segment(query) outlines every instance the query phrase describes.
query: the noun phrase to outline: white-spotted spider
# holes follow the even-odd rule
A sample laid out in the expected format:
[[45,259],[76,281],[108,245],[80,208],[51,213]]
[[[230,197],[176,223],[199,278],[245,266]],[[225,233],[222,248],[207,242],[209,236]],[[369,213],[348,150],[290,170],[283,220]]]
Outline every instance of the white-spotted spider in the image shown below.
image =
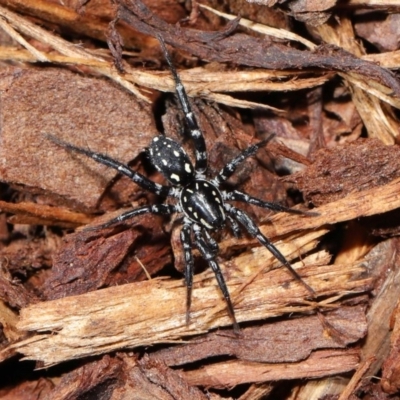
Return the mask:
[[124,174],[141,187],[164,198],[176,198],[175,204],[152,204],[128,211],[96,228],[104,228],[146,213],[169,215],[176,213],[183,213],[183,225],[180,235],[184,253],[185,271],[185,282],[187,287],[186,308],[186,322],[189,323],[194,265],[192,250],[193,243],[214,272],[219,286],[225,298],[235,331],[239,329],[228,290],[216,258],[218,253],[218,244],[211,236],[210,232],[222,229],[228,223],[236,237],[240,235],[240,223],[247,232],[269,250],[314,297],[314,291],[301,278],[277,248],[261,232],[256,224],[247,213],[231,205],[228,201],[242,202],[276,211],[307,215],[314,214],[288,208],[278,204],[261,200],[237,190],[225,190],[221,188],[225,182],[245,159],[252,156],[274,136],[249,147],[232,160],[213,178],[207,178],[207,156],[205,140],[193,113],[184,87],[168,53],[163,39],[159,37],[161,47],[175,81],[177,95],[195,151],[195,166],[180,144],[174,140],[163,135],[156,136],[151,142],[147,152],[152,164],[170,182],[171,186],[163,185],[154,182],[123,164],[105,155],[69,144],[51,135],[46,136],[58,145],[89,157]]

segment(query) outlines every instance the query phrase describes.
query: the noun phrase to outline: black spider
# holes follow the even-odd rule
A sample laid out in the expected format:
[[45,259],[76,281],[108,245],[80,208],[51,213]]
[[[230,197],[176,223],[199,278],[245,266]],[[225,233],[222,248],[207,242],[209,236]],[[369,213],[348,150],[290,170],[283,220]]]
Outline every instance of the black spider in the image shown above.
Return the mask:
[[162,173],[172,186],[161,185],[152,181],[125,165],[105,155],[69,144],[51,135],[46,135],[50,140],[65,148],[85,155],[124,174],[141,187],[164,198],[171,197],[177,199],[176,204],[159,204],[149,205],[128,211],[98,227],[102,228],[147,213],[166,215],[177,213],[183,213],[183,225],[180,236],[184,252],[185,268],[185,280],[187,288],[186,310],[186,322],[189,323],[194,265],[192,251],[192,240],[202,256],[208,263],[214,272],[219,286],[225,298],[235,331],[239,329],[228,290],[216,258],[218,251],[218,243],[211,237],[210,232],[222,229],[228,221],[236,237],[240,234],[239,222],[251,236],[255,238],[272,253],[309,292],[314,297],[314,291],[301,278],[281,253],[262,233],[254,221],[243,211],[231,205],[228,201],[238,201],[277,211],[307,215],[314,214],[288,208],[278,204],[261,200],[237,190],[223,190],[219,187],[234,173],[239,164],[256,153],[258,149],[266,145],[273,135],[265,140],[250,146],[231,161],[212,179],[206,178],[207,164],[207,157],[205,141],[192,110],[184,87],[167,51],[163,39],[159,37],[160,44],[175,82],[177,96],[185,117],[186,124],[195,148],[195,167],[182,146],[174,140],[163,135],[155,136],[147,150],[150,160],[156,169]]

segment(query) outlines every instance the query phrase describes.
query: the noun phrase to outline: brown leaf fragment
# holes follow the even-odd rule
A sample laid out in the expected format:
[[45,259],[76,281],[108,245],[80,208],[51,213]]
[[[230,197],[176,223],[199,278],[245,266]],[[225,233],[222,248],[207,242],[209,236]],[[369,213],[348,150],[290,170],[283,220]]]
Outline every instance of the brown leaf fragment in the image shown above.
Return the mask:
[[384,185],[400,176],[400,147],[396,145],[386,146],[376,139],[361,139],[343,146],[330,149],[323,149],[315,153],[314,163],[305,170],[287,177],[286,181],[294,182],[307,200],[317,206],[338,200],[353,192],[360,191]]
[[63,69],[34,69],[8,68],[2,70],[0,76],[2,125],[0,155],[0,179],[11,184],[21,184],[34,193],[53,194],[53,201],[63,199],[62,205],[91,209],[95,207],[107,184],[116,173],[112,170],[84,157],[77,156],[51,142],[45,135],[52,134],[78,146],[104,153],[125,163],[136,157],[156,133],[151,114],[149,105],[141,104],[132,96],[105,80],[85,77]]
[[91,362],[64,375],[54,388],[43,400],[74,400],[82,397],[86,394],[98,400],[108,400],[110,397],[122,371],[122,362],[117,358],[113,358],[106,355],[99,360]]
[[312,353],[307,360],[297,363],[287,363],[279,364],[259,363],[235,360],[235,361],[220,362],[206,365],[197,370],[187,371],[180,371],[189,384],[210,387],[223,388],[232,387],[242,383],[259,382],[311,378],[315,378],[348,372],[355,369],[359,362],[360,349],[335,350],[320,350]]
[[225,355],[234,356],[241,360],[249,361],[274,363],[283,362],[295,362],[307,358],[313,350],[325,348],[341,348],[362,338],[366,333],[366,323],[364,307],[360,305],[355,307],[343,307],[325,316],[329,324],[341,333],[342,344],[337,343],[332,337],[324,334],[324,330],[319,319],[316,315],[271,323],[267,323],[259,327],[251,327],[243,329],[240,336],[230,335],[225,332],[215,332],[202,337],[191,340],[188,344],[167,348],[151,354],[151,358],[160,360],[171,366],[186,364],[211,357]]

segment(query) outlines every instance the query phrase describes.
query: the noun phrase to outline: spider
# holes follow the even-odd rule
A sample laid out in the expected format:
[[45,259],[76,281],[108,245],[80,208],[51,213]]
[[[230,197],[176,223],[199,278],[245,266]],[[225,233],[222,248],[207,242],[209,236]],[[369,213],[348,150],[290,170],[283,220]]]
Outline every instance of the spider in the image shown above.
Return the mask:
[[291,209],[276,203],[264,201],[237,190],[224,190],[221,186],[232,176],[239,165],[246,159],[252,156],[272,139],[274,135],[256,144],[250,146],[223,167],[214,178],[207,177],[207,156],[205,140],[192,109],[185,89],[169,55],[162,37],[158,37],[164,55],[174,80],[177,98],[184,115],[184,120],[194,147],[195,161],[194,165],[183,147],[176,141],[161,134],[153,138],[146,151],[152,165],[169,181],[170,185],[162,185],[154,182],[123,164],[105,155],[72,145],[48,134],[48,139],[65,149],[80,153],[125,175],[144,189],[164,198],[175,198],[175,204],[164,203],[148,205],[128,211],[94,229],[108,227],[143,214],[169,215],[177,213],[183,214],[183,226],[180,232],[180,238],[183,249],[185,266],[184,275],[187,289],[186,302],[186,323],[189,325],[194,267],[194,260],[192,252],[193,244],[214,272],[217,282],[226,302],[228,312],[232,320],[234,330],[239,332],[239,326],[236,319],[234,309],[226,283],[217,261],[218,243],[211,237],[211,232],[223,229],[228,222],[236,238],[240,236],[240,225],[272,253],[307,290],[314,297],[315,291],[306,284],[278,249],[262,233],[256,224],[247,213],[233,206],[229,201],[241,202],[276,211],[305,215],[314,215],[315,213]]

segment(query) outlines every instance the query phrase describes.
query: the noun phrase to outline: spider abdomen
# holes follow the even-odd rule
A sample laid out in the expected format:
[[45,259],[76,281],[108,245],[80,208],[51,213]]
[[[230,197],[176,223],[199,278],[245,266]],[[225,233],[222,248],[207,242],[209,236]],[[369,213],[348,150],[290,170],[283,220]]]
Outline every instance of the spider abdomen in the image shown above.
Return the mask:
[[151,161],[158,171],[160,171],[164,176],[167,179],[174,185],[179,186],[185,186],[194,179],[195,173],[193,166],[190,159],[185,151],[180,144],[176,142],[172,139],[161,135],[154,137],[148,149],[148,153]]
[[220,191],[215,185],[208,181],[204,180],[194,180],[181,190],[180,203],[182,210],[186,217],[206,228],[213,230],[223,228],[226,219],[223,204],[223,200]]

